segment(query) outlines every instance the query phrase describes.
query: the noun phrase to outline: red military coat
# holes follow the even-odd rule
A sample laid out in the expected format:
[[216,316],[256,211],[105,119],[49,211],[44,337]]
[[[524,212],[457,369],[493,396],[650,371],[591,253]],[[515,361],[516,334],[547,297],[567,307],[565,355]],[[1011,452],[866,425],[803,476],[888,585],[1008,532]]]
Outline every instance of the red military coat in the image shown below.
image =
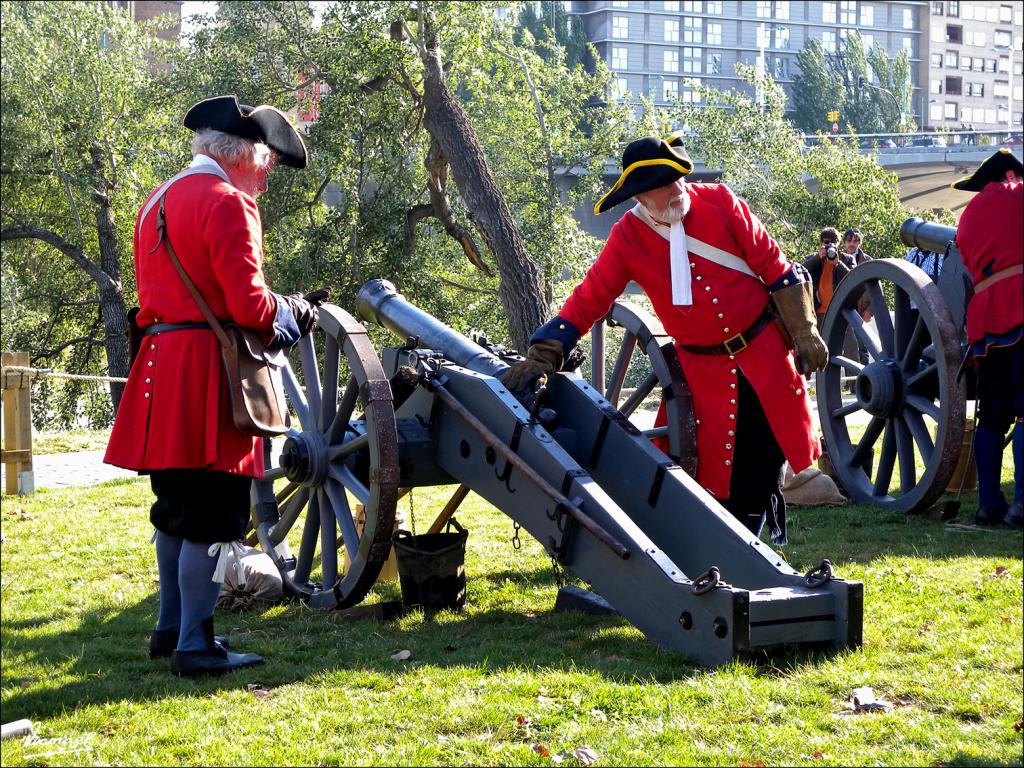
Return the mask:
[[737,372],[741,369],[757,394],[782,451],[796,473],[807,467],[821,454],[804,381],[796,371],[794,361],[774,324],[770,324],[735,356],[694,355],[678,345],[716,345],[751,326],[764,309],[770,297],[766,287],[792,268],[757,217],[724,184],[685,185],[691,204],[684,221],[686,234],[744,259],[760,280],[690,252],[693,304],[689,307],[672,305],[668,242],[630,211],[616,223],[600,256],[558,314],[584,333],[603,316],[632,279],[644,289],[667,332],[675,338],[682,368],[693,393],[697,430],[698,482],[719,499],[728,498],[735,441],[737,402]]
[[[1024,183],[990,182],[970,201],[960,218],[956,238],[963,262],[976,285],[990,275],[1012,266],[1024,264],[1024,236],[1022,232],[1024,212]],[[1024,296],[1024,275],[1015,275],[999,281],[973,296],[968,305],[967,316],[968,341],[972,344],[983,339],[988,334],[1003,334],[1024,323],[1022,300]]]
[[[144,338],[119,406],[104,462],[132,469],[202,468],[256,477],[263,475],[263,457],[261,439],[243,435],[234,427],[219,344],[211,329],[173,330]],[[256,201],[217,175],[197,174],[176,181],[166,193],[167,234],[181,263],[217,318],[272,334],[277,300],[267,287],[262,274],[262,225]],[[155,206],[135,233],[134,256],[140,307],[138,324],[203,322],[203,315],[178,274],[164,246],[151,253],[158,241]]]

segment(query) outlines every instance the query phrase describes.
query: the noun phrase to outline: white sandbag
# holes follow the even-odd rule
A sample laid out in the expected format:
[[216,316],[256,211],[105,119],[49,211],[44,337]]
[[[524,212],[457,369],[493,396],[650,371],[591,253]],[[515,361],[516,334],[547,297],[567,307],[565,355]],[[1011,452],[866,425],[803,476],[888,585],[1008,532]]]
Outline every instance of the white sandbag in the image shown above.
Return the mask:
[[281,576],[269,555],[255,548],[235,545],[229,555],[224,581],[218,601],[218,607],[228,609],[243,610],[250,607],[264,607],[281,599],[283,592],[283,584]]
[[786,470],[786,479],[783,485],[782,490],[787,506],[840,506],[848,504],[848,499],[840,493],[834,481],[827,475],[817,468],[812,466],[794,475],[791,469],[787,463]]

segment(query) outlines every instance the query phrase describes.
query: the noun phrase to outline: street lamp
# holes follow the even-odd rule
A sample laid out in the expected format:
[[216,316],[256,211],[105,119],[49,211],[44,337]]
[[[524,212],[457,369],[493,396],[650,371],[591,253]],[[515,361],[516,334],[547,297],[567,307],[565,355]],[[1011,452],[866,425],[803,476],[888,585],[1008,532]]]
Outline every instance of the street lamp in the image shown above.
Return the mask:
[[868,87],[882,92],[888,95],[893,101],[899,115],[900,127],[901,132],[905,129],[906,121],[906,113],[894,94],[889,90],[880,86],[876,86],[866,81],[865,77],[858,75],[858,88]]

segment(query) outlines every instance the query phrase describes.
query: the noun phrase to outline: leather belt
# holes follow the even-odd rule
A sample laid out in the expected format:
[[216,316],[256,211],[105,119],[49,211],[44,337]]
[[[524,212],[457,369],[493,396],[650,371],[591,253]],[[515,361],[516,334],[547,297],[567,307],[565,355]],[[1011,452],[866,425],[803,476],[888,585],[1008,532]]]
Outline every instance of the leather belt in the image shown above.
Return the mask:
[[746,330],[731,337],[721,344],[706,346],[700,346],[680,344],[682,349],[692,354],[709,355],[734,355],[744,350],[755,337],[767,327],[774,317],[770,302],[758,318]]
[[974,287],[974,293],[977,294],[983,291],[992,285],[1004,279],[1024,273],[1024,265],[1018,264],[999,271],[977,283]]
[[210,325],[206,322],[186,322],[184,323],[158,323],[150,325],[143,329],[143,336],[147,336],[172,331],[190,329],[209,329]]

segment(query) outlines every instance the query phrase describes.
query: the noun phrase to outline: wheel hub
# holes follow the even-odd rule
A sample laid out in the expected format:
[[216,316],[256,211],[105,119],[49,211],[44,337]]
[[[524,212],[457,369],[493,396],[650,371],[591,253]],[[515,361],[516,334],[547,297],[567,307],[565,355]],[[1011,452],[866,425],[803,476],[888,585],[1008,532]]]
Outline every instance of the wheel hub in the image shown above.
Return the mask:
[[327,444],[322,434],[315,430],[290,437],[285,441],[280,458],[280,466],[284,471],[286,477],[292,482],[307,486],[320,486],[327,476],[328,466]]
[[854,390],[859,403],[866,412],[874,416],[889,417],[897,415],[902,410],[904,395],[903,376],[897,364],[889,359],[873,362],[865,366],[856,379]]

